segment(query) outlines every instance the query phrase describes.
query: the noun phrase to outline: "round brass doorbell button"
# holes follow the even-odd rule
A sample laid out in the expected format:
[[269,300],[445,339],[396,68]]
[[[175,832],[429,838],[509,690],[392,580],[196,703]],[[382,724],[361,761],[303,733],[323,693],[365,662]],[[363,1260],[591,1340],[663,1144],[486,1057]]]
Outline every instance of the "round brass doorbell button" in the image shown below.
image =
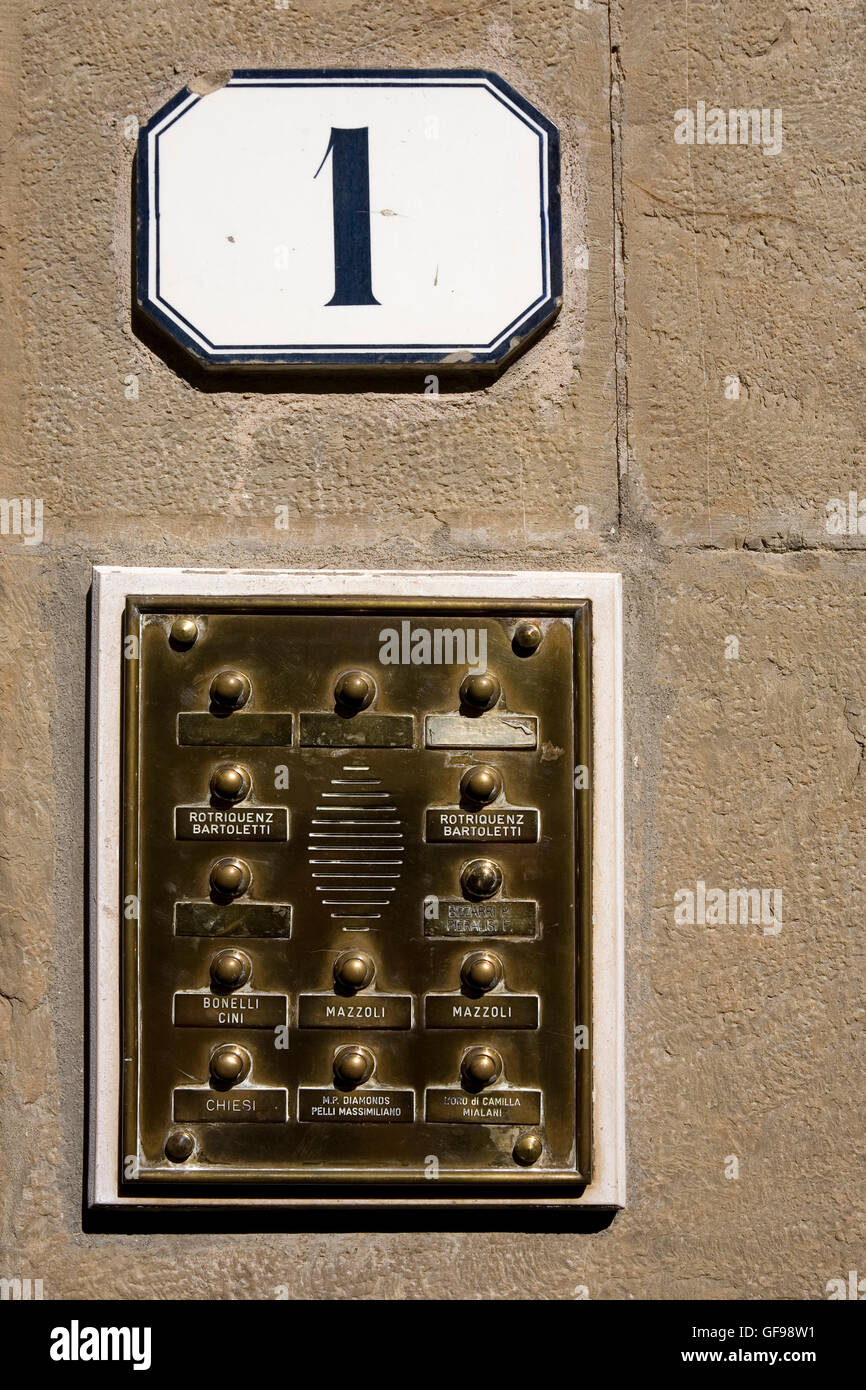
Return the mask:
[[245,1079],[251,1069],[251,1059],[249,1053],[237,1044],[225,1044],[220,1046],[211,1054],[209,1066],[212,1080],[227,1086],[233,1085]]
[[376,686],[372,677],[362,670],[352,670],[342,674],[335,685],[334,694],[336,705],[346,711],[357,712],[366,708],[372,703],[376,693]]
[[466,897],[478,899],[489,898],[500,889],[503,879],[502,872],[498,864],[489,859],[476,859],[464,866],[461,873],[461,888]]
[[209,881],[212,893],[217,897],[232,898],[247,892],[251,884],[252,876],[250,866],[242,859],[235,857],[226,857],[217,861],[212,865],[209,876]]
[[496,955],[487,951],[473,953],[465,958],[461,967],[461,978],[465,986],[471,990],[483,993],[492,989],[502,982],[504,971],[502,960]]
[[502,778],[498,771],[491,766],[484,764],[479,764],[467,770],[460,779],[460,792],[463,797],[480,805],[486,804],[498,797],[502,790]]
[[211,979],[217,987],[229,990],[233,990],[245,984],[251,976],[252,965],[248,956],[240,950],[228,949],[220,952],[212,958],[210,969]]
[[375,971],[375,966],[371,957],[362,951],[349,950],[341,953],[334,962],[333,973],[336,987],[350,993],[367,987],[372,981]]
[[498,1080],[502,1074],[503,1064],[500,1054],[492,1047],[474,1047],[467,1050],[461,1061],[461,1077],[464,1088],[471,1091],[479,1090]]
[[233,763],[222,763],[213,770],[210,780],[210,790],[215,797],[224,802],[237,802],[247,798],[251,789],[251,777],[249,771],[243,766]]
[[340,1048],[334,1057],[333,1070],[336,1085],[343,1089],[351,1089],[361,1084],[371,1076],[374,1068],[374,1057],[366,1048],[351,1046]]
[[245,674],[235,669],[225,669],[213,677],[210,687],[210,696],[212,703],[225,710],[238,709],[248,702],[251,692],[251,682]]
[[500,699],[502,692],[501,684],[497,677],[490,673],[466,675],[460,686],[460,695],[461,703],[474,711],[486,711],[493,707]]

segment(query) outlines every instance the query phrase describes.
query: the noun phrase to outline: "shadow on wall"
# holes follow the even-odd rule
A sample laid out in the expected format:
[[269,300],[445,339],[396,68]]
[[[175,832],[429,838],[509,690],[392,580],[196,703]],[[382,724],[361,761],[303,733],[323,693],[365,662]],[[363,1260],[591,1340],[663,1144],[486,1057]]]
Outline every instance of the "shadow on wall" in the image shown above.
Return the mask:
[[[616,1212],[564,1207],[532,1210],[509,1210],[504,1202],[497,1209],[414,1209],[407,1207],[373,1210],[343,1209],[334,1205],[313,1210],[265,1211],[252,1207],[247,1210],[214,1208],[207,1211],[166,1209],[143,1211],[128,1210],[91,1212],[84,1209],[82,1228],[87,1233],[211,1234],[308,1233],[333,1233],[510,1232],[518,1234],[597,1234],[609,1228]],[[230,1189],[225,1195],[237,1198],[237,1189]],[[219,1197],[219,1189],[212,1189],[210,1195]]]

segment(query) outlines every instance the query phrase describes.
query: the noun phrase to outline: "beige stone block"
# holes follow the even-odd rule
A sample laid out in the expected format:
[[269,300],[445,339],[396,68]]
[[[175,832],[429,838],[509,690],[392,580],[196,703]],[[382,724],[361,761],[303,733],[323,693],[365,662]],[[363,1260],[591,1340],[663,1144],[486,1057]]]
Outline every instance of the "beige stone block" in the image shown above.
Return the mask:
[[[631,466],[629,496],[632,509],[667,544],[770,548],[863,547],[863,536],[827,532],[827,503],[856,489],[865,496],[861,409],[866,361],[862,299],[864,185],[860,155],[866,116],[861,70],[866,28],[863,13],[839,1],[810,8],[743,0],[720,7],[670,3],[625,6],[622,56],[625,72],[624,189],[627,289]],[[675,143],[675,113],[701,102],[724,109],[755,108],[781,113],[781,150],[771,154],[758,145]]]
[[[395,0],[367,5],[222,5],[205,15],[191,0],[129,12],[99,0],[95,4],[20,15],[9,113],[17,124],[7,143],[6,184],[17,262],[10,290],[9,336],[22,343],[11,452],[18,491],[43,498],[54,536],[97,543],[101,560],[120,560],[133,535],[167,537],[174,546],[218,537],[254,544],[278,566],[304,545],[402,543],[409,547],[432,540],[456,557],[505,545],[538,550],[559,542],[586,551],[617,524],[607,17],[601,6],[588,13],[550,2],[471,8],[440,0],[414,14]],[[324,67],[477,67],[497,70],[559,125],[563,150],[565,305],[552,330],[492,385],[479,391],[425,395],[425,373],[415,372],[405,391],[350,391],[331,378],[323,392],[283,383],[265,391],[192,383],[135,336],[130,323],[130,204],[135,128],[189,81],[206,82],[234,67]],[[579,507],[588,508],[587,526],[575,527]],[[279,507],[289,527],[274,528]]]
[[[649,1220],[668,1297],[819,1298],[864,1234],[861,1164],[862,1132],[857,1076],[864,1062],[862,993],[866,772],[862,707],[862,646],[866,579],[856,558],[699,555],[674,557],[660,574],[653,678],[631,732],[635,802],[636,862],[643,862],[648,903],[644,917],[638,873],[632,873],[628,1030],[633,1213],[642,1229]],[[758,920],[731,891],[765,889],[777,916]],[[703,882],[710,905],[702,920],[683,921],[686,890],[698,897]],[[713,887],[725,894],[724,912],[713,915]],[[674,1263],[677,1232],[685,1244]]]

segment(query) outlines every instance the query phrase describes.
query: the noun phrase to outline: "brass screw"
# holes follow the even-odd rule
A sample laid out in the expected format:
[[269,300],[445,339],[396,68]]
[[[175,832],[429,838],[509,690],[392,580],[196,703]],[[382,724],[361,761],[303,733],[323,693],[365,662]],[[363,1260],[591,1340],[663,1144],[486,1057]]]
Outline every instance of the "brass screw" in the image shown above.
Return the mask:
[[531,621],[525,621],[518,624],[513,637],[513,645],[518,648],[520,652],[527,655],[536,651],[543,640],[543,630],[537,622]]
[[196,642],[198,635],[198,626],[194,620],[186,617],[179,617],[173,623],[170,630],[170,640],[175,646],[186,648],[191,646]]
[[193,1135],[188,1130],[177,1130],[169,1134],[164,1145],[164,1152],[171,1161],[177,1163],[186,1161],[193,1153],[195,1149],[195,1141]]
[[530,1166],[538,1161],[543,1151],[543,1147],[540,1138],[534,1134],[528,1134],[519,1137],[513,1148],[513,1157],[515,1162],[523,1166]]

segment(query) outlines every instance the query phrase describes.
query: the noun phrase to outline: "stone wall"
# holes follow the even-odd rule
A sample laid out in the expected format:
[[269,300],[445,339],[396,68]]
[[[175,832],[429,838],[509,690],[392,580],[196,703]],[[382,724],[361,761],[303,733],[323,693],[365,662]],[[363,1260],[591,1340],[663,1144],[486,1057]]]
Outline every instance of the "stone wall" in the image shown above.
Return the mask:
[[[2,1154],[1,1274],[43,1278],[46,1297],[270,1298],[283,1285],[291,1298],[570,1298],[584,1285],[592,1298],[822,1298],[829,1279],[865,1268],[862,1125],[866,566],[859,530],[828,531],[828,505],[866,487],[862,437],[864,341],[864,13],[846,0],[619,3],[559,0],[401,5],[397,0],[118,4],[97,0],[42,8],[4,0],[0,90],[3,201],[2,496],[43,499],[43,541],[0,536],[2,725],[0,1026]],[[626,595],[628,1208],[601,1230],[576,1230],[568,1217],[428,1230],[303,1218],[259,1235],[216,1218],[193,1231],[84,1229],[82,1218],[87,595],[92,563],[288,567],[582,568],[623,571]],[[485,67],[499,72],[559,125],[563,149],[565,307],[551,331],[487,390],[452,394],[204,390],[173,370],[131,331],[129,220],[134,128],[185,84],[234,67]],[[783,930],[675,920],[675,895],[700,883],[782,890]],[[780,110],[782,148],[676,142],[677,114],[699,104]],[[290,530],[274,529],[277,506],[290,506]]]

